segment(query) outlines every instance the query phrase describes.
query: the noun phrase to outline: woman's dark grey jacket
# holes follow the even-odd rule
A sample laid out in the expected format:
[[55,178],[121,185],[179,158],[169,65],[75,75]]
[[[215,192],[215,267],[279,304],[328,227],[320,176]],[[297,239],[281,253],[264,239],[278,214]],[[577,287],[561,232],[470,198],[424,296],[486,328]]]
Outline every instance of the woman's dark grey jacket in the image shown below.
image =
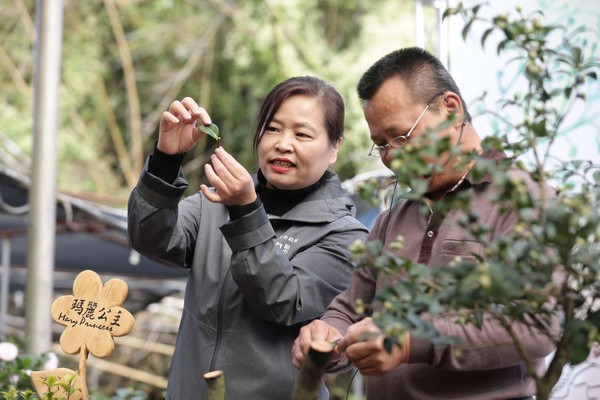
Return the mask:
[[[319,317],[333,298],[348,286],[352,267],[348,248],[355,240],[365,240],[368,231],[354,216],[354,205],[335,174],[328,172],[320,185],[299,204],[281,217],[267,215],[263,206],[236,220],[230,221],[226,206],[209,202],[199,192],[180,201],[188,183],[180,176],[171,185],[149,173],[146,166],[128,202],[128,228],[131,245],[138,252],[154,259],[190,269],[183,312],[169,375],[167,400],[205,399],[207,389],[202,375],[211,370],[224,370],[227,400],[270,399],[289,400],[298,372],[291,362],[291,348],[301,326],[311,320]],[[323,399],[328,396],[323,386]]]

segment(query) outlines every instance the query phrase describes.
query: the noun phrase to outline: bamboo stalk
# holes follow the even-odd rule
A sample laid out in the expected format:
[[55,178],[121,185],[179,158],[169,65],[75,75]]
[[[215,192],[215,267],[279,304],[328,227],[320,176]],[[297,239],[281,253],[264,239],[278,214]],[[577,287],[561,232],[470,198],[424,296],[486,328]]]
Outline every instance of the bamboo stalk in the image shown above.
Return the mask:
[[225,400],[225,392],[224,375],[222,371],[218,370],[216,371],[212,371],[204,374],[204,377],[208,386],[207,391],[207,400]]
[[110,24],[115,38],[124,73],[125,86],[129,109],[130,136],[131,138],[130,143],[131,147],[130,152],[130,157],[134,171],[140,171],[142,167],[144,158],[143,153],[141,129],[141,110],[134,65],[132,55],[118,10],[114,0],[104,0],[104,4],[108,15]]
[[334,347],[329,341],[316,341],[312,343],[307,355],[301,366],[300,374],[295,383],[292,398],[292,400],[319,400],[321,379]]

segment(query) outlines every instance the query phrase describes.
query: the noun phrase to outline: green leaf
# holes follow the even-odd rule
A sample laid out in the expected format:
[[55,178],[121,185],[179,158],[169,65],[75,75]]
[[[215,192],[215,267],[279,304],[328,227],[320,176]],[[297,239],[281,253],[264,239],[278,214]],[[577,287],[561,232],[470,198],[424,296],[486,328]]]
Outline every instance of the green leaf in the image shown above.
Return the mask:
[[483,326],[484,321],[482,312],[475,312],[473,315],[474,321],[477,328],[481,330]]
[[394,344],[394,342],[390,339],[386,337],[384,340],[383,344],[384,348],[387,353],[391,354]]
[[487,29],[482,36],[481,41],[481,43],[482,49],[485,45],[485,43],[489,35],[493,32],[495,28],[493,27],[488,29]]
[[589,342],[588,338],[588,334],[585,330],[580,330],[575,332],[573,336],[572,347],[571,353],[569,355],[570,362],[572,365],[576,365],[586,360],[589,354],[590,350]]
[[447,8],[444,12],[442,16],[442,20],[443,20],[449,16],[457,14],[458,10],[454,8]]
[[548,133],[546,127],[545,121],[539,121],[541,122],[534,123],[531,128],[534,134],[538,137],[547,137]]
[[588,315],[587,321],[589,323],[596,328],[600,329],[600,310],[598,310]]
[[573,88],[569,86],[564,89],[564,95],[567,99],[571,97],[572,89]]
[[501,52],[506,46],[510,41],[510,39],[503,39],[497,46],[497,54],[499,55]]
[[209,126],[203,125],[199,127],[200,130],[210,136],[216,140],[219,138],[219,129],[217,125],[213,123]]
[[376,255],[382,254],[381,253],[383,249],[383,246],[381,241],[377,239],[369,241],[366,241],[366,246],[369,254]]
[[474,22],[474,19],[471,19],[464,27],[462,31],[462,36],[463,40],[466,40],[466,38],[471,27],[473,22]]
[[574,64],[578,65],[579,64],[581,63],[582,57],[582,51],[580,47],[573,46],[572,48],[571,46],[571,53],[573,58]]

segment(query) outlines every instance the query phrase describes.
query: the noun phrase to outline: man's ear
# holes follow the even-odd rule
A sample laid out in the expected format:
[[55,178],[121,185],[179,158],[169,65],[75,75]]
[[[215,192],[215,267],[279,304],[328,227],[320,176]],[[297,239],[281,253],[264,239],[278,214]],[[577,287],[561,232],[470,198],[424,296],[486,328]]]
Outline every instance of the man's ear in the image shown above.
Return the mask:
[[463,123],[464,117],[464,110],[462,102],[459,96],[455,92],[449,91],[444,94],[444,105],[447,115],[455,114],[454,126],[459,127]]

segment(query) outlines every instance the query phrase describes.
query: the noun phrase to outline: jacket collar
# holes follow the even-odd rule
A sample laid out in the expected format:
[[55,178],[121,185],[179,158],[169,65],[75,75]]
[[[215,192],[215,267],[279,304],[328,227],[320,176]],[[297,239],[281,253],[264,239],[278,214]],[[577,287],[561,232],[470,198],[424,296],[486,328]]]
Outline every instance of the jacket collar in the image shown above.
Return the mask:
[[[331,222],[347,215],[354,216],[356,211],[353,201],[348,194],[342,187],[338,176],[333,172],[328,170],[318,182],[307,188],[290,191],[266,189],[266,180],[259,169],[255,179],[257,193],[261,199],[271,220],[283,220],[298,221],[306,223],[324,223]],[[270,213],[268,204],[279,199],[293,205],[279,216]]]

